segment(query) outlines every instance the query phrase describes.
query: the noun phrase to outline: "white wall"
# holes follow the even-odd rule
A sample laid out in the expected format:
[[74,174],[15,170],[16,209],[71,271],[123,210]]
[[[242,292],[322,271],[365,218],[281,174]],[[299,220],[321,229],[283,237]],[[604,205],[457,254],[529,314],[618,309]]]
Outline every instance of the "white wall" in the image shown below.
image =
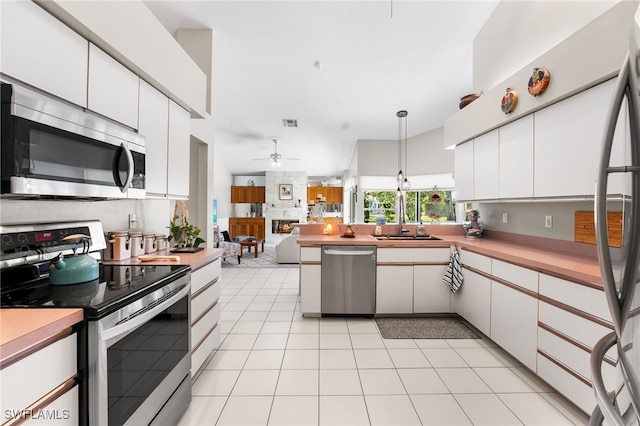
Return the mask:
[[[473,86],[476,92],[486,92],[517,72],[522,66],[531,62],[613,6],[619,1],[500,1],[495,10],[474,40],[473,53]],[[551,65],[542,63],[542,67]]]
[[[410,175],[423,175],[452,172],[454,166],[454,152],[450,150],[445,150],[443,146],[444,136],[444,128],[440,127],[414,136],[407,139],[407,163],[406,172]],[[357,175],[362,176],[395,176],[398,172],[398,140],[359,140],[356,145],[357,165]],[[400,153],[400,163],[404,166],[404,154]]]
[[[494,87],[484,88],[484,95],[450,117],[445,122],[445,147],[462,143],[486,132],[515,120],[591,87],[616,75],[626,54],[633,13],[638,5],[637,0],[619,2],[591,22],[585,21],[578,31],[565,38],[557,40],[553,47],[537,57],[524,62],[512,62],[509,68],[518,70],[504,79]],[[492,40],[507,37],[517,46],[522,46],[520,50],[527,50],[530,43],[528,35],[518,40],[519,33],[511,34],[514,27],[518,22],[518,17],[525,16],[530,2],[510,2],[513,15],[511,21],[489,20],[478,36],[478,40],[488,37]],[[535,67],[541,67],[549,70],[551,77],[548,89],[541,95],[535,97],[528,94],[527,89],[528,82]],[[505,94],[507,88],[511,88],[519,94],[518,104],[514,111],[505,115],[500,108],[500,100]],[[474,70],[474,74],[501,75],[504,71],[491,62],[478,59],[477,63],[479,68]],[[554,2],[536,2],[543,10]],[[473,55],[480,56],[483,49],[479,48]]]
[[[451,175],[454,168],[454,151],[444,149],[444,127],[439,127],[407,139],[406,166],[405,157],[402,147],[399,153],[398,140],[358,140],[351,164],[356,175],[355,180],[357,184],[357,200],[355,208],[355,222],[362,222],[364,205],[362,193],[366,190],[394,190],[397,186],[396,177],[400,166],[412,183],[412,188],[419,189],[431,188],[435,185],[441,188],[453,188],[454,184]],[[345,191],[351,190],[355,191],[355,185],[347,184],[354,181],[351,176],[346,176],[342,179],[345,183]],[[345,206],[345,217],[349,219],[350,208]]]
[[231,215],[231,186],[234,184],[233,177],[221,161],[221,156],[214,154],[213,163],[214,176],[213,179],[213,188],[212,199],[217,199],[217,217],[220,230],[228,230],[228,220]]

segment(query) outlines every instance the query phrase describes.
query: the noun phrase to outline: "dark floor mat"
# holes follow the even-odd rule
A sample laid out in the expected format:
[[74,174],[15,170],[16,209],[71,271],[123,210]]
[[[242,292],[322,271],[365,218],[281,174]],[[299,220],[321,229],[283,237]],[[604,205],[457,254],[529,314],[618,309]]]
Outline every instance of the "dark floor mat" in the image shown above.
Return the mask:
[[383,338],[388,339],[475,339],[482,338],[464,320],[458,317],[429,317],[407,318],[376,318],[376,323]]

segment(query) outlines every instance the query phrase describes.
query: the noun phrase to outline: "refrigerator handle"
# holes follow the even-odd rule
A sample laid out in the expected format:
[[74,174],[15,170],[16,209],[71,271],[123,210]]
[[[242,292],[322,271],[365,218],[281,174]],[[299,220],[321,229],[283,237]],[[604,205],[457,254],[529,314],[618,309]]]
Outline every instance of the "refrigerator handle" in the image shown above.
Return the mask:
[[597,176],[595,198],[594,203],[595,217],[596,243],[603,285],[609,309],[611,313],[614,326],[617,336],[621,335],[622,328],[620,304],[616,288],[611,258],[607,228],[607,186],[611,153],[616,125],[628,82],[629,74],[629,55],[628,52],[622,65],[610,104],[607,111],[604,139]]
[[617,337],[615,332],[611,332],[601,339],[594,345],[590,360],[591,373],[594,392],[598,403],[589,422],[590,426],[602,424],[603,420],[603,416],[614,425],[619,426],[624,426],[625,423],[617,409],[613,405],[609,397],[603,381],[601,368],[605,354],[617,341]]

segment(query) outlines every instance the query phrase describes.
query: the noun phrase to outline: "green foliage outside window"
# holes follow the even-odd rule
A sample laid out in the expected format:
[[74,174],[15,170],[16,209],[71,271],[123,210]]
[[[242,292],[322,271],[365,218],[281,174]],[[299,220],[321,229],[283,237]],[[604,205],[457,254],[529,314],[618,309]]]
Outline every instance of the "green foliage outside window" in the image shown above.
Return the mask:
[[[405,208],[406,212],[405,221],[411,223],[447,222],[451,221],[455,222],[455,203],[450,190],[434,190],[430,191],[407,191],[405,194]],[[385,216],[387,223],[397,223],[395,207],[396,205],[396,191],[364,191],[364,222],[374,222],[377,216]]]

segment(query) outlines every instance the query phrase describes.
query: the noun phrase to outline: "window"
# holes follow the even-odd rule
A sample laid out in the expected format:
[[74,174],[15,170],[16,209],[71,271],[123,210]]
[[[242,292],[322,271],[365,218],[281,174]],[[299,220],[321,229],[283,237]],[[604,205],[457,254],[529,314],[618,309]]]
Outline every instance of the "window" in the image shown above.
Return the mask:
[[[405,221],[409,223],[450,222],[455,222],[455,199],[453,199],[451,190],[433,190],[415,191],[405,192],[405,206],[406,214]],[[387,223],[397,223],[396,216],[396,191],[364,191],[364,223],[373,222],[377,216],[385,216]]]

